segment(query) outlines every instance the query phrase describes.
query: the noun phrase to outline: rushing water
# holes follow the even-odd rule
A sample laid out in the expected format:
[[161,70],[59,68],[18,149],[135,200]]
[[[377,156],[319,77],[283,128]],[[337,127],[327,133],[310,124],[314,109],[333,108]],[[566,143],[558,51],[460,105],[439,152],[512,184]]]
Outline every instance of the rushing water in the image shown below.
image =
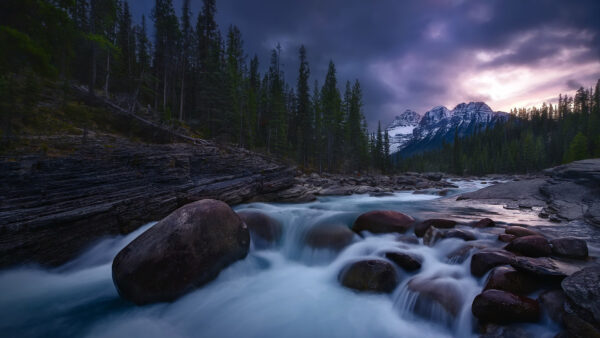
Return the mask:
[[[388,209],[400,211],[421,218],[447,215],[454,218],[481,218],[480,210],[457,206],[434,194],[413,194],[405,192],[385,197],[362,195],[322,198],[318,201],[300,204],[274,204],[256,203],[238,206],[235,210],[248,209],[260,210],[283,222],[284,230],[281,242],[276,248],[257,250],[252,247],[247,258],[228,267],[212,282],[172,303],[137,307],[119,298],[111,280],[111,262],[117,252],[153,224],[147,225],[128,235],[103,239],[76,259],[56,269],[44,269],[30,266],[0,271],[0,335],[7,337],[80,337],[375,337],[466,337],[475,335],[474,322],[470,309],[471,301],[481,289],[484,279],[473,278],[469,272],[469,260],[453,265],[446,255],[465,244],[462,240],[452,239],[443,240],[433,247],[399,243],[394,235],[367,236],[363,241],[356,236],[354,243],[338,254],[328,250],[314,250],[304,245],[304,237],[310,228],[332,222],[350,225],[359,214],[373,209]],[[344,265],[357,259],[382,256],[384,251],[400,249],[424,256],[423,268],[414,273],[399,272],[402,281],[392,294],[359,293],[340,286],[337,276]],[[434,277],[444,281],[453,289],[460,291],[460,310],[455,319],[434,302],[416,312],[418,296],[407,288],[408,280],[416,277],[426,279]],[[528,327],[541,337],[552,336],[555,329],[547,319],[541,324]],[[460,182],[460,187],[452,193],[476,190],[485,185],[479,182]],[[481,231],[478,241],[492,243],[497,235]],[[525,222],[533,222],[538,218],[520,215],[516,219]],[[501,214],[487,209],[488,214],[509,218],[510,213]]]

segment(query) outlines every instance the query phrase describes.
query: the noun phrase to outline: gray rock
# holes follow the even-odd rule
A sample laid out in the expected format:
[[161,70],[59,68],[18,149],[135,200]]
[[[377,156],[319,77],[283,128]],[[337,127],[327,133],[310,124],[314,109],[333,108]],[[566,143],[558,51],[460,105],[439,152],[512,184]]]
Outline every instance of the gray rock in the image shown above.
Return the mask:
[[577,306],[590,313],[596,322],[600,324],[600,266],[594,266],[592,267],[588,267],[574,273],[562,281],[561,286],[568,298]]
[[552,251],[550,244],[544,237],[535,235],[533,236],[529,236],[519,237],[511,241],[505,248],[507,250],[512,252],[516,252],[526,256],[533,257],[540,257],[549,256]]
[[586,241],[581,239],[570,237],[566,237],[564,238],[554,239],[550,241],[552,248],[552,253],[561,256],[572,258],[576,258],[583,259],[588,257],[588,249]]
[[388,261],[372,259],[370,260],[364,260],[349,264],[340,273],[338,278],[343,286],[360,291],[365,291],[386,293],[390,293],[396,288],[398,281],[394,267]]

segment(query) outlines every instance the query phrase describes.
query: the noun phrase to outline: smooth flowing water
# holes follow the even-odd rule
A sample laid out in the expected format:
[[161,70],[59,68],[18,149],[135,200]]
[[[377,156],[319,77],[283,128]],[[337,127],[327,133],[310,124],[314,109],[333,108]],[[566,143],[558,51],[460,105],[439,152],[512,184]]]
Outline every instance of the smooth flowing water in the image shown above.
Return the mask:
[[[339,253],[324,249],[315,250],[304,245],[304,238],[310,229],[326,223],[342,223],[350,226],[357,216],[366,211],[378,209],[396,210],[421,218],[433,215],[450,217],[481,218],[481,210],[458,207],[434,194],[416,194],[402,192],[386,197],[371,197],[367,195],[322,198],[315,202],[299,204],[276,204],[256,203],[237,206],[235,210],[252,209],[263,211],[282,222],[285,229],[280,244],[275,248],[259,250],[252,247],[247,258],[232,265],[220,273],[216,280],[172,303],[137,307],[121,299],[114,288],[111,277],[111,262],[118,251],[153,224],[147,225],[128,235],[103,239],[76,259],[56,269],[46,269],[30,266],[0,271],[0,331],[2,336],[35,337],[70,336],[101,337],[418,337],[461,337],[476,336],[470,308],[473,298],[480,292],[484,279],[475,279],[469,272],[469,259],[457,265],[446,255],[465,244],[461,239],[445,239],[433,247],[398,242],[395,235],[366,236],[363,240],[356,236],[352,244]],[[398,270],[402,281],[392,294],[359,293],[341,286],[338,280],[339,271],[348,263],[365,258],[382,257],[384,252],[398,250],[416,253],[424,258],[422,269],[412,274]],[[455,317],[434,302],[423,305],[417,301],[417,294],[407,289],[407,282],[413,278],[442,280],[449,291],[459,290],[458,302],[460,309]],[[547,320],[540,325],[530,326],[540,337],[552,336],[556,329]],[[479,189],[486,185],[479,182],[459,182],[460,188],[453,190],[452,194]],[[479,242],[494,242],[497,234],[482,232],[477,234]],[[519,221],[534,222],[536,218],[519,214]],[[488,214],[507,217],[494,211],[486,210]]]

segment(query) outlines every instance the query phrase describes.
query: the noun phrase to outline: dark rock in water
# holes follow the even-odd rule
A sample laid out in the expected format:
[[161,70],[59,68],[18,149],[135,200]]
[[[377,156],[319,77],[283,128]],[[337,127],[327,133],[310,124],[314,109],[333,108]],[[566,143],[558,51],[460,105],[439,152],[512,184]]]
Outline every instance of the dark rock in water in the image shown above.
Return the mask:
[[542,235],[538,232],[534,230],[526,228],[519,226],[509,226],[505,229],[505,233],[508,234],[513,235],[517,237],[531,236],[535,235],[540,236]]
[[506,291],[490,289],[484,291],[475,298],[472,305],[472,314],[480,320],[487,322],[500,323],[529,322],[537,322],[540,317],[540,308],[538,302],[533,299],[516,295]]
[[393,266],[387,261],[372,259],[370,260],[364,260],[349,264],[340,273],[338,278],[343,286],[360,291],[367,291],[389,293],[393,291],[398,284],[398,280]]
[[502,250],[487,250],[476,253],[472,256],[470,268],[471,272],[474,276],[479,277],[483,276],[486,272],[493,268],[497,266],[504,265],[508,265],[514,262],[515,258],[515,255],[509,252]]
[[457,283],[453,283],[451,278],[429,277],[421,277],[417,276],[408,282],[407,286],[410,291],[418,293],[419,295],[416,302],[414,311],[421,315],[426,317],[432,313],[432,302],[440,305],[447,313],[453,317],[457,317],[463,305],[464,301],[461,291]]
[[561,286],[568,298],[578,307],[589,313],[597,323],[600,323],[600,266],[594,266],[592,267],[588,267],[574,273],[562,281]]
[[492,219],[488,218],[484,218],[473,224],[471,225],[474,227],[479,228],[494,227],[496,224]]
[[454,264],[459,264],[463,263],[466,259],[468,259],[472,251],[476,249],[480,249],[484,247],[479,247],[472,245],[465,245],[453,251],[446,256],[449,263]]
[[555,322],[561,324],[564,312],[564,306],[566,297],[563,291],[559,289],[556,289],[545,291],[539,295],[538,300],[542,307],[548,314],[551,319]]
[[407,271],[414,271],[420,269],[423,261],[423,257],[415,254],[406,253],[400,252],[386,252],[385,257],[393,262],[400,267]]
[[396,239],[397,241],[409,244],[419,244],[419,242],[418,238],[414,235],[399,235]]
[[471,241],[476,239],[475,235],[468,231],[460,229],[439,230],[438,228],[434,227],[430,227],[427,231],[423,237],[423,242],[425,245],[432,246],[438,241],[442,239],[455,238],[462,239],[466,241]]
[[118,253],[113,262],[112,269],[113,281],[119,293],[122,297],[139,305],[151,303],[172,301],[185,293],[203,285],[214,279],[222,269],[247,255],[250,241],[249,232],[243,221],[226,203],[214,200],[202,200],[181,207],[143,233]]
[[406,232],[414,221],[413,218],[405,214],[399,212],[388,210],[378,210],[365,213],[359,216],[355,221],[351,229],[359,234],[362,231],[368,231],[372,233],[402,233]]
[[492,323],[486,323],[482,325],[481,334],[478,338],[533,338],[537,336],[531,333],[520,327],[513,325],[500,325]]
[[552,250],[548,241],[544,237],[540,236],[523,236],[515,239],[508,244],[505,249],[512,252],[516,252],[526,256],[533,257],[542,257],[551,255]]
[[273,218],[261,212],[247,210],[243,210],[237,213],[247,226],[249,230],[256,247],[261,248],[267,247],[279,241],[282,233],[282,226],[280,222]]
[[307,245],[316,249],[330,249],[338,251],[341,250],[353,242],[354,234],[347,226],[339,224],[335,224],[333,225],[318,225],[309,230],[305,240]]
[[588,257],[588,249],[586,241],[578,238],[566,237],[567,238],[562,238],[551,240],[550,243],[552,247],[552,253],[556,255],[572,258],[580,258],[582,259]]
[[502,290],[518,294],[527,294],[536,290],[538,282],[528,274],[518,271],[509,266],[499,266],[492,270],[484,287],[484,290],[493,289]]
[[583,319],[575,314],[569,313],[565,313],[562,317],[562,322],[568,333],[569,338],[573,337],[590,338],[600,338],[600,329],[597,328],[598,325],[595,326],[587,321]]
[[435,227],[429,227],[427,231],[425,233],[423,237],[423,243],[428,246],[433,246],[435,243],[443,238],[443,234],[442,231]]
[[444,229],[453,228],[457,223],[456,221],[443,219],[429,219],[419,223],[415,225],[415,235],[422,238],[429,228],[433,226],[440,229]]
[[501,234],[498,236],[498,240],[508,243],[512,242],[515,238],[518,238],[514,235],[508,234]]
[[545,257],[536,258],[528,257],[515,257],[514,261],[511,264],[515,269],[542,277],[551,277],[562,278],[572,274],[580,269],[579,267],[567,264],[568,263],[559,262],[553,259]]

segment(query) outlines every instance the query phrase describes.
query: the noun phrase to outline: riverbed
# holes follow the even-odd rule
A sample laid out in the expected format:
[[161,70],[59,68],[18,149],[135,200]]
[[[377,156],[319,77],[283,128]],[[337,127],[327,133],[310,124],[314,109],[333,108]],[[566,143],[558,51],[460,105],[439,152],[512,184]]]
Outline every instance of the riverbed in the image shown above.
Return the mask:
[[[471,313],[471,303],[482,287],[486,277],[474,278],[469,271],[470,258],[460,263],[447,257],[450,253],[462,247],[466,242],[453,238],[443,240],[431,247],[420,244],[400,243],[394,234],[355,236],[352,244],[340,252],[327,249],[313,249],[305,245],[305,237],[310,228],[332,223],[349,225],[363,212],[379,209],[397,210],[419,219],[438,217],[455,219],[464,223],[486,217],[502,222],[544,227],[553,226],[538,216],[535,210],[508,210],[501,207],[460,204],[452,197],[458,194],[483,188],[489,184],[478,181],[459,181],[457,189],[451,189],[447,197],[441,197],[433,190],[427,193],[398,192],[389,196],[377,197],[366,195],[323,197],[314,202],[297,204],[255,203],[235,206],[234,210],[260,210],[283,223],[283,236],[278,246],[258,250],[253,244],[247,257],[223,270],[216,280],[174,302],[138,307],[120,298],[112,282],[111,265],[113,257],[131,241],[155,223],[150,223],[127,235],[105,238],[90,247],[77,258],[57,268],[49,269],[33,266],[23,266],[0,271],[0,332],[7,337],[230,337],[462,337],[477,336],[474,318]],[[341,286],[337,277],[346,264],[365,258],[381,258],[385,252],[399,249],[424,257],[422,268],[418,272],[409,273],[399,270],[400,283],[392,294],[359,293]],[[413,277],[425,280],[432,277],[446,279],[453,289],[460,290],[458,315],[451,315],[438,304],[417,302],[417,295],[406,287]],[[539,337],[553,337],[560,329],[546,317],[540,323],[522,326]],[[477,232],[477,242],[498,247],[497,233],[490,230]]]

